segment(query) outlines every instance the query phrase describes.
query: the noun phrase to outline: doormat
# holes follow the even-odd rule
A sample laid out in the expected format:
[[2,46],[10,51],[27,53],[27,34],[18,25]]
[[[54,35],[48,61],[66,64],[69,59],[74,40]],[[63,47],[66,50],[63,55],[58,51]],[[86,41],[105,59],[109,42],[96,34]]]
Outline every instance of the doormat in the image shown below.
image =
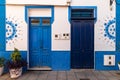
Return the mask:
[[82,80],[91,80],[87,78],[83,78],[85,79],[79,79]]

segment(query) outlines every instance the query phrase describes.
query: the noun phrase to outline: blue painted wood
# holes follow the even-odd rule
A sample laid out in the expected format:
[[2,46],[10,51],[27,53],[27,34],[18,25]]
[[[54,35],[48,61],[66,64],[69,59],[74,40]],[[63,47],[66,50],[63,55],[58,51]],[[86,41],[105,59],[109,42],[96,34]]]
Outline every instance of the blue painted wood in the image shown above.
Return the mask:
[[[50,32],[51,28],[49,24],[49,26],[42,26],[41,22],[39,25],[34,25],[30,25],[29,36],[29,59],[30,63],[29,61],[30,68],[37,67],[37,68],[40,67],[47,66],[51,67],[51,60],[50,49],[51,45],[50,47],[51,43],[50,45],[51,39],[51,30]],[[41,18],[40,18],[38,19],[43,19]],[[31,17],[30,20],[32,19]],[[29,23],[31,24],[31,22]]]
[[72,10],[71,14],[71,18],[94,18],[94,9],[72,9],[71,12]]
[[6,0],[0,0],[0,4],[4,5],[5,6],[4,4],[6,3]]
[[97,20],[97,6],[69,6],[68,9],[69,9],[68,12],[68,19],[70,23],[71,21],[71,10],[74,9],[94,9],[94,20],[95,18],[94,22],[98,21]]
[[50,51],[50,46],[51,48],[50,44],[51,38],[50,40],[51,35],[50,32],[50,26],[45,26],[41,29],[43,29],[43,50],[41,51],[43,51],[41,56],[43,57],[42,60],[43,62],[41,63],[45,66],[49,66],[50,67],[51,66],[51,62]]
[[93,68],[94,66],[94,20],[72,20],[71,33],[71,67],[74,68]]
[[[29,50],[30,48],[29,52],[30,58],[29,56],[30,60],[30,67],[39,66],[39,54],[41,50],[40,49],[40,45],[41,45],[39,41],[39,28],[35,27],[32,27],[31,25],[30,30],[30,38],[29,42],[30,40],[29,46],[30,44]],[[36,62],[37,62],[37,63],[36,64]]]

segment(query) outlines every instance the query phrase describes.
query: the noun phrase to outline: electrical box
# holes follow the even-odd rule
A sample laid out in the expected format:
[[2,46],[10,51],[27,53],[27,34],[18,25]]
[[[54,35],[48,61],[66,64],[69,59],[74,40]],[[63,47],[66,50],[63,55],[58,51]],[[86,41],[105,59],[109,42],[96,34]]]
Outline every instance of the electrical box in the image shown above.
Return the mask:
[[60,34],[55,34],[54,37],[55,40],[60,40],[61,36]]
[[115,66],[115,55],[104,55],[104,66]]
[[70,38],[70,34],[68,33],[63,33],[61,37],[62,40],[69,40]]
[[57,40],[69,40],[70,38],[70,34],[68,33],[61,33],[57,34],[54,34],[54,39]]

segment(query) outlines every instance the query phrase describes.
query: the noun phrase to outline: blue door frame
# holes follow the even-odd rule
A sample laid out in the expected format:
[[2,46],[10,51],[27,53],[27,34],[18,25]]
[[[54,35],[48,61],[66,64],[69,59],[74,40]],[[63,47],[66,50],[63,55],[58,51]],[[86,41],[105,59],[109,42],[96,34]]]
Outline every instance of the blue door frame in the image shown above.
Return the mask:
[[51,68],[51,52],[50,54],[51,50],[51,19],[47,17],[42,18],[40,17],[30,17],[29,20],[29,68],[42,68],[46,67]]

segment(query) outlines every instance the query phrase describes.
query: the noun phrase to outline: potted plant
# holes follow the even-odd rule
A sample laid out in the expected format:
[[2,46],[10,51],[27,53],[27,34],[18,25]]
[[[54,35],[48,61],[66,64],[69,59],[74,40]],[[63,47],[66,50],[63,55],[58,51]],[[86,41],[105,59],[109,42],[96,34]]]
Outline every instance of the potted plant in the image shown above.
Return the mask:
[[15,48],[14,49],[14,50],[11,55],[11,60],[9,60],[7,64],[9,69],[11,79],[12,78],[16,78],[22,75],[22,67],[27,66],[27,62],[22,58],[19,50]]
[[120,71],[120,62],[118,62],[118,67]]
[[4,70],[4,64],[5,60],[4,57],[0,57],[0,76],[1,76]]

